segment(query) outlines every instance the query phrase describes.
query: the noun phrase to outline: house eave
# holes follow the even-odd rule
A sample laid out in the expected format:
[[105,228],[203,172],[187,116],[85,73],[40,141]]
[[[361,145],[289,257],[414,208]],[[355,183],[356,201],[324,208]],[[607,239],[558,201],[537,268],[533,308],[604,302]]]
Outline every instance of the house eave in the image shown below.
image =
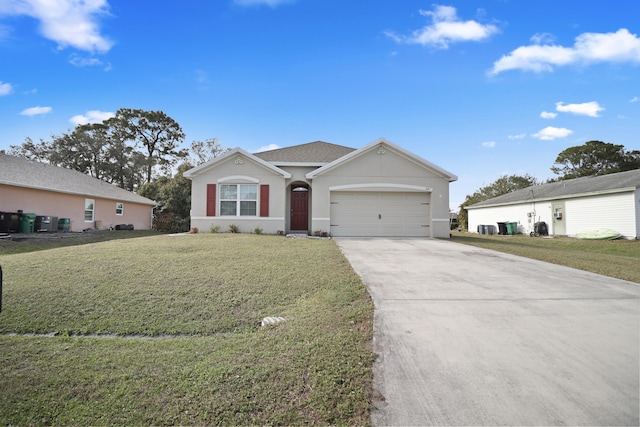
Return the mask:
[[400,147],[384,138],[380,138],[350,153],[323,166],[316,170],[306,174],[306,179],[312,179],[329,171],[339,165],[347,162],[365,153],[378,145],[384,145],[396,151],[409,160],[435,172],[445,178],[450,182],[457,181],[457,176],[422,158]]
[[146,201],[133,200],[123,197],[94,194],[86,192],[79,192],[54,188],[39,186],[25,184],[7,181],[0,181],[0,184],[9,186],[50,192],[92,198],[94,198],[124,202],[150,206],[156,206],[157,202],[150,199],[147,203]]
[[286,179],[291,178],[291,174],[288,172],[281,169],[272,163],[265,161],[242,149],[237,147],[211,160],[184,172],[183,176],[188,179],[191,179],[226,159],[233,156],[241,155],[253,162],[281,176]]
[[625,187],[623,188],[604,190],[582,193],[569,194],[560,196],[525,199],[514,201],[499,203],[484,204],[479,206],[477,205],[471,205],[464,208],[466,209],[478,209],[492,207],[510,206],[529,203],[547,202],[549,201],[570,199],[587,197],[611,194],[631,192],[636,191],[637,187]]

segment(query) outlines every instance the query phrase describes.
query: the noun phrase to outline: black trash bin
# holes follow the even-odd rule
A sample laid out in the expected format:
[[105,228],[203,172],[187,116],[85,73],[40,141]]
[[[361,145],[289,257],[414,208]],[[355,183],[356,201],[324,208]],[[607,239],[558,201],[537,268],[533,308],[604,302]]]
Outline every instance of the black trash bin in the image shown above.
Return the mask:
[[[50,216],[45,216],[39,215],[35,217],[34,231],[37,232],[47,232],[51,231],[51,227],[52,217]],[[57,227],[57,219],[56,221],[56,229]]]
[[548,236],[548,230],[546,222],[542,221],[543,222],[536,222],[534,225],[536,234],[540,235],[541,236]]
[[497,222],[498,226],[498,234],[501,235],[506,235],[507,233],[507,229],[506,222]]
[[18,233],[20,225],[19,221],[19,217],[18,213],[10,212],[0,212],[0,232],[7,233]]

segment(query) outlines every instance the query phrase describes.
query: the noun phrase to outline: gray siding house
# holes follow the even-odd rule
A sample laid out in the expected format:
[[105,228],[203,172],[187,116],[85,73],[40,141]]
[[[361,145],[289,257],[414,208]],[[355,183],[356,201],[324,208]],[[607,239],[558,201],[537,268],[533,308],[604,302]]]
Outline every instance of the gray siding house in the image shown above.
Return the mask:
[[619,232],[626,239],[640,239],[640,169],[624,172],[599,176],[585,177],[533,186],[468,206],[468,221],[469,231],[476,232],[479,225],[495,225],[499,222],[517,222],[519,231],[526,233],[533,231],[534,222],[546,222],[550,235],[565,236],[572,236],[601,229],[608,229]]

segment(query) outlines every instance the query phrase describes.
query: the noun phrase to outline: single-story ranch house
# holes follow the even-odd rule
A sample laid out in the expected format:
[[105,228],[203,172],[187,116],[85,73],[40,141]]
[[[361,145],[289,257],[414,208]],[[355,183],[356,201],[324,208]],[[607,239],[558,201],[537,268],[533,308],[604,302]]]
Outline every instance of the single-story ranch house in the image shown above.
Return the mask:
[[88,228],[109,228],[120,224],[133,225],[134,229],[151,230],[154,201],[74,170],[67,169],[0,153],[0,212],[7,213],[34,213],[39,216],[57,217],[70,220],[69,231],[81,231]]
[[468,227],[471,232],[477,231],[479,225],[491,225],[496,226],[497,222],[517,222],[519,231],[526,233],[532,232],[535,222],[546,222],[549,235],[564,236],[572,236],[597,230],[606,229],[615,231],[625,238],[632,239],[640,239],[640,169],[618,173],[573,179],[533,186],[506,194],[468,206]]
[[213,226],[227,232],[231,225],[237,226],[240,232],[252,232],[257,229],[270,234],[287,233],[324,234],[334,236],[378,236],[449,237],[449,183],[458,179],[455,175],[384,139],[379,139],[359,149],[355,149],[319,141],[285,148],[251,154],[238,147],[186,172],[184,176],[192,180],[191,226],[198,228],[200,232],[210,232]]

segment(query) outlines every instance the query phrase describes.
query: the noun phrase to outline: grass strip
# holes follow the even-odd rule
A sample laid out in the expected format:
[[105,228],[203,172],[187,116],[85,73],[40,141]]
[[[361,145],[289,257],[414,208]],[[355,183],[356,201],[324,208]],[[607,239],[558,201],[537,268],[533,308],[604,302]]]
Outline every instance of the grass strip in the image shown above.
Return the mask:
[[570,267],[625,280],[640,283],[640,242],[636,240],[584,240],[566,237],[545,238],[522,235],[508,236],[467,233],[454,231],[451,238],[453,242],[484,248]]

